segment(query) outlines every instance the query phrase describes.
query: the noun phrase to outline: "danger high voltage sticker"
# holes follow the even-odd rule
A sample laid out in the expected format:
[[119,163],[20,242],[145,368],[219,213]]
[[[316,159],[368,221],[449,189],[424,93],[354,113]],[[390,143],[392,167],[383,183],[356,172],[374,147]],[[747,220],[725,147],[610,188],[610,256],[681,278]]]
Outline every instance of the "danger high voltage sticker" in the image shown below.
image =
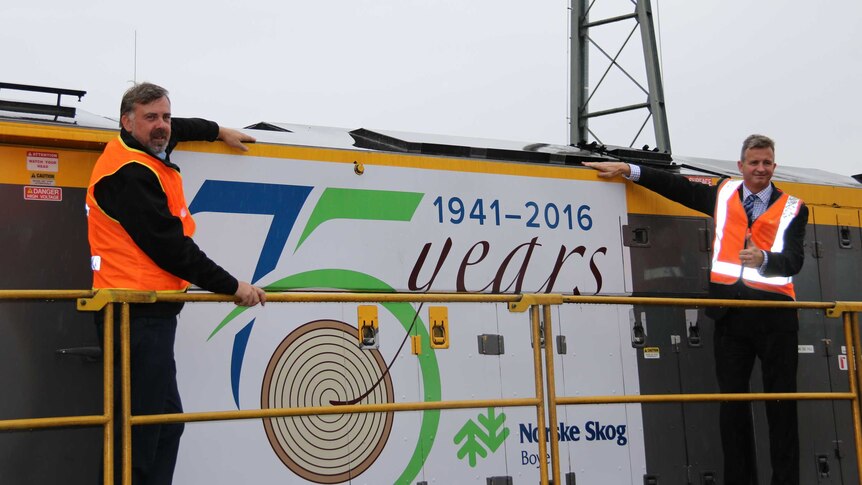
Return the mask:
[[24,186],[24,200],[47,201],[62,201],[62,188],[56,187],[28,186]]

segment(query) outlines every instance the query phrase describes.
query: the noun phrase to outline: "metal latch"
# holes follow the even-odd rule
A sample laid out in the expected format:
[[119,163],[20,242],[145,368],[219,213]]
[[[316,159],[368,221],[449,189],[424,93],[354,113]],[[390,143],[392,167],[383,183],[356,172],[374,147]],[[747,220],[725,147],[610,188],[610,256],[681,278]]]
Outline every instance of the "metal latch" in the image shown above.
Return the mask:
[[631,344],[633,348],[642,348],[645,344],[647,332],[646,329],[646,313],[632,307],[629,312],[631,328]]
[[[819,241],[813,241],[811,247],[811,254],[813,258],[818,259],[822,258],[822,243]],[[807,246],[807,242],[803,244]]]
[[357,307],[358,319],[358,333],[359,345],[361,349],[375,349],[379,347],[379,343],[378,334],[379,330],[378,317],[378,309],[376,305],[360,305]]
[[828,457],[829,456],[821,454],[822,455],[817,455],[817,466],[818,474],[819,478],[830,478],[830,469]]
[[558,335],[555,337],[557,349],[557,353],[564,356],[567,352],[567,347],[566,336],[562,335]]
[[569,472],[565,474],[565,485],[576,485],[576,476],[575,472]]
[[513,480],[511,476],[498,476],[494,477],[486,477],[486,485],[513,485]]
[[478,338],[478,353],[484,355],[501,355],[505,353],[504,344],[504,338],[502,335],[490,334],[482,334],[477,336]]
[[448,313],[448,308],[444,306],[433,306],[429,308],[430,336],[430,347],[436,349],[449,349]]
[[647,226],[639,227],[627,225],[623,225],[624,242],[624,246],[629,247],[650,247],[650,227]]
[[704,485],[716,485],[715,473],[710,471],[706,472],[701,473],[701,484]]
[[702,347],[702,342],[700,334],[700,329],[698,323],[698,309],[685,309],[685,314],[687,329],[688,345],[691,347]]
[[659,483],[659,476],[657,475],[652,475],[648,474],[643,476],[643,481],[644,485],[658,485]]
[[843,225],[838,227],[838,233],[839,247],[845,249],[851,249],[852,247],[851,231],[849,226]]
[[711,231],[707,228],[698,228],[699,238],[699,250],[702,252],[710,252],[712,249],[712,242]]
[[73,356],[81,358],[85,362],[101,362],[103,354],[101,347],[95,346],[89,346],[85,347],[63,348],[55,350],[56,354],[64,356]]

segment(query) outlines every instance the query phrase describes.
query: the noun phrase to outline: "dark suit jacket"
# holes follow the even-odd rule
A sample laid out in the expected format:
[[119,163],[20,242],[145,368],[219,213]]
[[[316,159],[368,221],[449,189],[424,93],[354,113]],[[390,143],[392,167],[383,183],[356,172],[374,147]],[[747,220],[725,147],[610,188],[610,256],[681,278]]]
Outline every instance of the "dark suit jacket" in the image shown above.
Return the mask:
[[[661,170],[641,166],[641,175],[637,183],[669,199],[710,216],[714,215],[718,187],[689,181],[686,177]],[[768,261],[764,272],[764,276],[793,276],[801,270],[804,259],[803,245],[808,216],[808,209],[803,202],[797,214],[785,231],[783,251],[779,252],[767,251]],[[710,296],[714,298],[729,299],[781,300],[790,300],[788,296],[750,288],[740,281],[733,285],[710,284]],[[758,314],[758,319],[764,315],[788,314],[781,319],[785,321],[789,313],[793,314],[793,322],[785,324],[788,330],[798,328],[795,309],[791,312],[777,312],[773,308],[766,311],[750,312]],[[713,318],[720,319],[727,313],[726,309],[710,309],[706,313]],[[774,186],[770,202],[770,206],[783,193]],[[742,195],[740,186],[739,197]]]

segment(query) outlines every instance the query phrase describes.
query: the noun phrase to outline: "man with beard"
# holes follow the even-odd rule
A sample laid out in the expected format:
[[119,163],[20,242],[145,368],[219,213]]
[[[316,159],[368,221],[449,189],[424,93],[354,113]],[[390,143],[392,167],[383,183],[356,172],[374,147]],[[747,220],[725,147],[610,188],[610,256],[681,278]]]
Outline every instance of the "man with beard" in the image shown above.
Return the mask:
[[[619,162],[585,162],[584,165],[599,171],[602,178],[624,177],[669,199],[714,218],[714,235],[710,282],[710,297],[722,299],[795,301],[795,293],[791,277],[801,270],[804,258],[803,245],[809,210],[800,199],[782,192],[771,181],[775,168],[774,142],[764,135],[751,135],[744,140],[738,165],[743,180],[722,179],[714,186],[691,182],[686,177],[661,170]],[[756,308],[709,308],[706,315],[715,320],[714,350],[718,383],[721,393],[747,393],[755,358],[761,359],[764,392],[797,392],[796,374],[798,359],[798,317],[796,309]],[[750,402],[721,402],[720,407],[720,427],[724,461],[724,485],[749,485],[756,482],[757,473]],[[799,445],[796,401],[766,401],[772,471],[771,485],[799,485]]]
[[[93,170],[87,192],[88,233],[94,289],[117,288],[166,292],[184,292],[192,283],[215,293],[234,295],[236,305],[248,306],[265,303],[265,291],[246,282],[239,281],[207,257],[191,238],[196,226],[186,204],[179,167],[170,162],[170,154],[180,141],[220,141],[245,152],[244,142],[255,142],[254,138],[205,119],[171,119],[171,104],[165,89],[149,82],[131,87],[122,98],[120,114],[121,134],[108,143]],[[182,407],[177,385],[174,346],[177,318],[183,303],[131,304],[131,411],[133,415],[181,413]],[[171,484],[183,423],[175,424],[136,426],[132,428],[132,474],[134,484]],[[116,436],[120,438],[119,405],[119,360],[117,356],[115,397]],[[121,475],[121,446],[115,446],[116,481]],[[104,329],[98,314],[97,323],[100,335]],[[113,350],[118,357],[119,341]]]

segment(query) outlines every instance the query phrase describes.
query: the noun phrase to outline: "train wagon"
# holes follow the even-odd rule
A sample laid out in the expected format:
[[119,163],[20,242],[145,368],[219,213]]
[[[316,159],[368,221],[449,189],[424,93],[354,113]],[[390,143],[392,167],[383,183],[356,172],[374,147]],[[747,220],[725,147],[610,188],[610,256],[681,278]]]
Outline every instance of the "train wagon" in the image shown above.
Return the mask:
[[[706,185],[737,174],[736,163],[609,146],[572,146],[439,136],[383,130],[330,128],[262,121],[245,129],[259,140],[242,154],[220,143],[185,143],[174,153],[197,226],[195,239],[207,254],[236,276],[272,291],[314,291],[706,297],[710,256],[711,220],[632,184],[598,179],[583,161],[626,160],[683,174]],[[549,455],[540,453],[538,439],[556,428],[564,484],[722,484],[717,403],[560,405],[557,420],[541,430],[535,407],[502,405],[190,423],[185,426],[174,483],[535,484]],[[505,303],[395,303],[274,303],[245,310],[228,303],[188,303],[180,316],[175,354],[185,412],[373,404],[521,399],[536,396],[530,315],[511,311]],[[89,289],[91,285],[84,196],[91,169],[106,142],[119,134],[117,120],[79,111],[0,111],[1,289]],[[712,323],[698,307],[568,304],[553,306],[548,315],[558,396],[718,393],[711,348]],[[92,314],[77,311],[73,301],[0,302],[1,419],[102,414],[101,353]],[[819,169],[784,167],[779,145],[775,183],[810,206],[804,270],[795,279],[799,301],[860,300],[862,184]],[[70,428],[0,433],[0,483],[95,483],[100,470],[101,428]],[[803,483],[858,484],[850,405],[845,401],[804,401],[799,404]],[[800,311],[799,391],[848,391],[848,354],[840,322],[817,310]],[[769,476],[768,436],[762,403],[752,404],[762,482]],[[761,386],[756,369],[751,391]]]

